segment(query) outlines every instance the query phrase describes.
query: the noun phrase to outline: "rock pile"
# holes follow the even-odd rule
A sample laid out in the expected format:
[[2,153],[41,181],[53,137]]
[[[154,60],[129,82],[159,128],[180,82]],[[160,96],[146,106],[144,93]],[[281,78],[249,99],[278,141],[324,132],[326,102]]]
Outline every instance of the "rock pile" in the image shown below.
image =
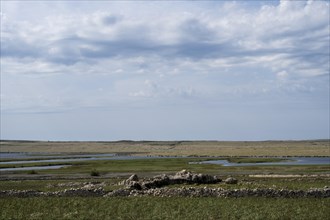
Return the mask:
[[144,190],[136,190],[122,189],[113,191],[105,195],[105,197],[126,196],[132,197],[133,196],[149,196],[172,197],[237,197],[252,197],[287,198],[300,198],[305,197],[326,198],[330,197],[330,188],[303,190],[270,189],[235,189],[211,188],[206,187],[200,188],[193,187],[171,188],[165,187],[163,188],[159,188]]
[[71,188],[62,191],[48,192],[44,192],[33,190],[14,190],[0,191],[0,198],[5,197],[19,197],[23,198],[28,197],[68,197],[72,196],[87,197],[98,197],[106,195],[106,192],[102,189],[104,188],[93,189],[75,188]]
[[224,181],[226,184],[237,184],[238,182],[238,180],[236,178],[230,177],[228,178]]
[[[49,192],[43,192],[35,190],[12,190],[0,191],[0,198],[2,197],[6,197],[10,196],[15,197],[24,197],[55,196],[60,196],[58,197],[67,196],[76,196],[85,197],[102,196],[106,194],[106,193],[103,188],[105,185],[104,181],[103,183],[96,182],[98,183],[92,182],[87,182],[83,183],[76,183],[78,184],[70,183],[59,184],[56,186],[72,186],[71,188],[59,191]],[[73,186],[77,186],[78,185],[82,186],[77,188],[72,187]],[[49,185],[48,188],[50,187]]]
[[0,198],[5,197],[35,197],[40,196],[41,191],[29,190],[7,190],[3,191],[0,191]]
[[60,187],[66,187],[77,188],[81,187],[86,188],[95,188],[104,187],[106,185],[105,182],[67,182],[67,183],[49,184],[46,186],[47,188]]
[[[330,187],[319,188],[315,188],[307,190],[295,190],[268,188],[259,188],[251,189],[247,188],[235,189],[229,189],[205,187],[201,187],[197,186],[193,187],[182,187],[170,188],[165,186],[176,184],[210,184],[222,182],[222,180],[214,176],[203,174],[195,174],[186,170],[182,170],[174,175],[168,175],[164,174],[145,180],[141,180],[135,174],[120,183],[125,188],[111,191],[104,191],[105,182],[90,182],[80,183],[78,188],[72,188],[79,185],[72,183],[68,183],[64,186],[71,186],[72,187],[65,190],[52,192],[44,192],[32,190],[12,190],[0,191],[0,198],[5,197],[68,197],[72,196],[87,197],[114,197],[118,196],[122,197],[139,196],[179,197],[268,197],[277,198],[281,197],[286,198],[298,198],[305,197],[326,198],[330,197]],[[227,184],[237,184],[238,180],[232,177],[228,177],[224,182]]]
[[139,179],[137,175],[136,174],[132,174],[134,175],[131,175],[128,179],[123,181],[119,183],[119,185],[123,185],[127,187],[125,188],[134,189],[141,190],[142,188],[140,182],[139,184]]
[[159,188],[170,185],[177,184],[209,184],[218,183],[223,181],[215,176],[213,176],[205,174],[195,174],[191,172],[186,170],[181,170],[183,171],[178,172],[174,175],[167,175],[165,174],[153,177],[153,178],[146,180],[139,181],[139,179],[136,174],[134,174],[126,180],[120,183],[120,185],[124,185],[128,189],[137,189],[135,190],[148,189]]
[[173,197],[248,197],[290,198],[301,198],[305,197],[324,198],[330,198],[330,188],[318,188],[306,190],[298,190],[276,189],[269,188],[243,189],[234,189],[212,188],[204,187],[202,188],[192,187],[172,188],[165,187],[161,188],[155,188],[144,190],[120,189],[106,193],[103,189],[68,189],[63,191],[51,192],[43,192],[31,190],[16,190],[0,191],[0,198],[7,197],[68,197],[72,196],[87,197],[119,197],[146,196]]

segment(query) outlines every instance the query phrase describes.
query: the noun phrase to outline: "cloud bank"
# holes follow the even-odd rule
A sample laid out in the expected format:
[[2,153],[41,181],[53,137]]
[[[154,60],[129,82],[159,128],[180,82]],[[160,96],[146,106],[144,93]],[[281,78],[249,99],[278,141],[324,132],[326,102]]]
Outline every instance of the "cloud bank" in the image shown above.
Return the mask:
[[1,21],[1,110],[3,114],[65,112],[91,108],[102,109],[124,108],[129,109],[157,106],[161,108],[175,106],[187,106],[194,108],[221,108],[228,105],[239,106],[243,103],[270,106],[284,106],[287,110],[289,103],[299,103],[305,108],[312,106],[325,111],[329,109],[329,1],[285,1],[277,2],[255,2],[251,3],[226,1],[222,2],[145,2],[81,2],[78,7],[69,2],[2,2]]

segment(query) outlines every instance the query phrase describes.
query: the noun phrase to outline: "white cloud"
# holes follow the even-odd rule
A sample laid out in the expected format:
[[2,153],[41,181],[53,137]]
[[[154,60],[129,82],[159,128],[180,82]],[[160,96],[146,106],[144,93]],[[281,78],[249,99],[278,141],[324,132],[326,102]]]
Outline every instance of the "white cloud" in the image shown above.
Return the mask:
[[287,71],[282,71],[277,73],[277,77],[281,80],[285,80],[288,76],[288,75]]
[[[277,6],[271,5],[262,7],[258,10],[248,11],[237,3],[226,3],[215,12],[207,14],[202,10],[192,13],[176,11],[163,18],[157,16],[157,11],[139,18],[129,14],[116,14],[116,11],[99,11],[81,14],[61,15],[52,14],[45,19],[26,21],[4,20],[2,34],[2,53],[4,57],[36,59],[40,62],[61,64],[70,66],[79,62],[90,63],[90,68],[94,68],[99,65],[100,59],[116,59],[120,61],[140,56],[148,59],[155,56],[163,60],[182,59],[192,59],[197,62],[207,59],[216,60],[224,63],[241,64],[246,59],[255,61],[255,65],[267,65],[276,75],[278,62],[282,63],[282,69],[291,68],[296,69],[296,74],[300,74],[301,64],[306,63],[315,71],[314,65],[321,69],[318,75],[327,74],[327,63],[325,50],[329,43],[329,4],[324,1],[307,2],[283,1]],[[268,56],[282,56],[283,58],[273,62],[263,63],[264,57]],[[318,55],[321,59],[313,60]]]
[[[32,100],[36,109],[48,105],[52,108],[62,108],[61,106],[104,106],[138,100],[137,98],[151,99],[166,103],[168,99],[175,99],[177,103],[193,98],[198,102],[221,100],[225,97],[252,97],[257,94],[265,95],[287,92],[296,84],[307,91],[316,92],[307,88],[319,88],[323,91],[328,90],[327,83],[329,76],[329,3],[325,1],[281,1],[278,5],[267,1],[254,7],[238,2],[197,2],[191,3],[179,2],[174,6],[166,2],[140,4],[129,2],[82,3],[79,7],[73,6],[68,2],[35,3],[7,2],[3,5],[1,15],[2,28],[1,33],[2,75],[14,75],[3,79],[4,83],[12,82],[23,76],[31,75],[30,84],[39,76],[44,81],[48,77],[57,82],[44,89],[35,88],[35,92],[20,89],[13,83],[13,89],[4,88],[4,100],[16,100],[19,105],[6,101],[5,108],[33,106],[19,100],[24,99]],[[66,97],[66,101],[55,103],[50,100],[56,100],[55,90],[59,89],[62,81],[70,81],[68,89],[59,92],[61,97]],[[85,92],[88,78],[91,87],[99,92]],[[38,93],[46,95],[48,99],[36,98]],[[111,81],[109,86],[104,85],[99,79]],[[73,80],[84,79],[75,84]],[[298,92],[303,90],[295,89],[290,92]],[[103,88],[102,93],[97,88]]]

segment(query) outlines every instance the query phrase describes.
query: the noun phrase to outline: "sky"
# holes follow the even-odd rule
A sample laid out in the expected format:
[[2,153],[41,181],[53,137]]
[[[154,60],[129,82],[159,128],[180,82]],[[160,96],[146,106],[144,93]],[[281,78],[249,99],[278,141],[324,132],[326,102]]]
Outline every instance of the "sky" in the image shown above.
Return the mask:
[[1,1],[1,139],[11,139],[65,141],[162,140],[282,140],[329,139],[329,65],[330,29],[329,0],[272,1],[78,1]]

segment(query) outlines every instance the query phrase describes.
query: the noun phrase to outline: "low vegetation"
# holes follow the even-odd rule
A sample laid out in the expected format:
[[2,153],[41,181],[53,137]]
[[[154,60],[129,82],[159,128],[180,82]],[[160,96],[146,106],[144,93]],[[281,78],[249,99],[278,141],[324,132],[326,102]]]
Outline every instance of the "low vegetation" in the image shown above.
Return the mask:
[[[192,187],[211,187],[216,188],[220,187],[226,189],[240,189],[245,188],[249,189],[260,188],[288,189],[293,190],[306,190],[312,188],[323,188],[328,186],[329,188],[330,176],[306,177],[290,177],[284,178],[258,177],[249,177],[249,175],[236,175],[235,178],[238,179],[238,184],[233,185],[222,182],[215,184],[193,184]],[[91,177],[85,176],[88,178],[78,179],[55,179],[51,180],[47,179],[39,179],[37,178],[29,180],[4,180],[0,181],[0,190],[35,190],[47,192],[48,191],[57,191],[72,188],[78,188],[82,186],[87,182],[98,183],[103,183],[105,191],[119,189],[118,183],[127,178],[127,176],[108,178],[97,176]],[[181,187],[176,185],[171,185],[170,188]],[[227,178],[227,176],[219,176],[223,179]]]
[[[50,170],[40,170],[36,171],[41,175],[43,174],[62,175],[75,175],[79,174],[84,175],[91,175],[91,171],[97,170],[100,176],[105,176],[109,174],[124,174],[128,175],[135,172],[141,176],[148,176],[149,174],[160,173],[172,173],[180,170],[185,169],[198,173],[207,173],[217,175],[230,175],[253,174],[318,174],[327,173],[330,169],[330,165],[303,165],[291,166],[287,165],[267,166],[266,165],[237,167],[233,166],[224,166],[213,164],[188,163],[191,162],[199,162],[211,159],[199,158],[160,158],[154,159],[148,158],[150,159],[120,160],[102,160],[90,161],[70,162],[60,163],[56,162],[52,163],[37,163],[15,164],[4,164],[0,165],[0,168],[22,167],[56,165],[73,165],[65,168]],[[242,162],[246,163],[247,161],[254,162],[258,161],[269,162],[275,159],[273,158],[230,158],[238,163]],[[14,171],[18,174],[26,174],[28,171]]]
[[263,163],[278,162],[287,161],[290,159],[274,158],[258,158],[244,157],[246,158],[238,157],[231,157],[227,158],[223,158],[225,159],[229,162],[234,163]]
[[26,173],[33,175],[34,174],[38,174],[35,170],[31,170]]
[[[274,165],[270,166],[262,165],[263,162],[280,162],[282,158],[270,158],[274,156],[329,156],[329,140],[324,141],[228,142],[205,141],[195,142],[182,141],[166,142],[134,142],[130,141],[110,142],[25,142],[1,141],[1,151],[24,152],[61,152],[65,156],[67,152],[92,152],[149,155],[196,156],[194,157],[155,158],[124,160],[105,160],[70,162],[61,163],[55,162],[48,163],[2,164],[0,168],[57,165],[72,165],[68,167],[55,170],[41,170],[6,172],[1,172],[0,185],[0,190],[35,190],[45,192],[58,191],[83,187],[91,183],[102,187],[107,192],[121,188],[118,184],[135,172],[140,178],[146,178],[160,174],[172,174],[183,169],[198,173],[215,175],[223,179],[231,176],[239,180],[237,184],[226,184],[222,182],[215,184],[207,184],[209,188],[240,189],[272,189],[307,190],[311,188],[320,188],[329,187],[330,178],[329,174],[330,164],[320,165]],[[0,219],[172,219],[330,219],[330,198],[265,198],[261,197],[227,198],[196,197],[192,198],[174,197],[167,198],[150,196],[144,197],[32,197],[28,198],[6,197],[0,198]],[[198,163],[207,160],[221,159],[217,156],[235,163],[260,163],[260,166],[224,166],[213,164],[204,164]],[[193,184],[192,187],[205,187],[205,184]],[[178,188],[182,186],[172,185],[168,187]],[[247,156],[269,156],[254,158]],[[211,156],[206,159],[200,156]]]
[[20,141],[9,141],[1,140],[0,152],[22,152],[69,153],[135,153],[141,155],[156,155],[179,156],[330,156],[329,145],[329,140],[317,140],[295,141],[128,141],[106,142],[64,142]]
[[100,176],[100,172],[94,169],[94,171],[93,169],[90,173],[91,176]]
[[229,219],[313,219],[330,219],[330,199],[315,199],[311,198],[295,199],[249,198],[183,198],[179,197],[171,198],[152,197],[108,198],[89,198],[73,197],[59,198],[54,197],[50,198],[12,198],[0,199],[0,219],[144,219]]

